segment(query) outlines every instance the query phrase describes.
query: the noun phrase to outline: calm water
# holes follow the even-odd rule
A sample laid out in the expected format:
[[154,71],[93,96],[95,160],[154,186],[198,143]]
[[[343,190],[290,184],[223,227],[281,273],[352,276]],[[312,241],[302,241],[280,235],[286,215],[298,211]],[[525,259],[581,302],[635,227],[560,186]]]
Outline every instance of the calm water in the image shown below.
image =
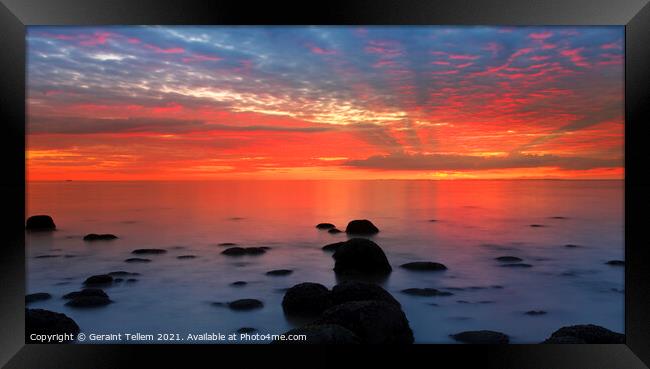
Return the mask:
[[[281,313],[282,289],[304,281],[318,282],[330,287],[336,284],[331,254],[321,251],[322,245],[346,239],[345,233],[332,235],[314,228],[318,222],[332,222],[343,230],[350,219],[370,218],[382,231],[372,239],[382,247],[395,270],[382,285],[402,303],[418,343],[450,343],[449,334],[465,330],[488,329],[510,334],[512,343],[538,343],[563,325],[594,323],[622,333],[624,329],[623,268],[603,264],[610,259],[623,259],[623,181],[225,181],[221,182],[89,182],[28,183],[27,215],[52,214],[58,230],[49,234],[27,234],[28,292],[50,292],[55,298],[29,306],[62,312],[73,318],[85,333],[231,333],[242,327],[256,327],[260,333],[281,333],[295,326]],[[85,277],[119,270],[141,273],[136,283],[118,285],[104,289],[115,303],[98,309],[75,309],[64,306],[63,294],[80,289]],[[234,242],[244,246],[272,246],[265,255],[233,258],[221,255],[221,242]],[[256,298],[264,301],[264,309],[238,313],[209,304],[242,298]],[[411,273],[398,267],[401,263],[419,260],[443,262],[450,269],[440,273]],[[447,297],[411,297],[399,291],[409,287],[464,288]],[[147,264],[129,264],[123,262],[135,248],[167,248],[168,254],[144,256],[154,261]],[[533,268],[502,268],[493,258],[508,255],[520,257]],[[112,233],[121,237],[116,241],[86,243],[80,238],[87,233]],[[264,272],[281,268],[294,269],[294,274],[284,277],[268,277]],[[538,317],[523,314],[530,310],[544,310],[549,313]],[[228,284],[242,279],[249,285],[235,288]],[[176,255],[197,255],[196,259],[178,260]],[[580,248],[565,248],[564,244],[578,244]],[[542,224],[547,227],[533,228],[529,224]],[[35,258],[44,255],[59,255],[53,258]],[[551,219],[557,215],[568,219]]]

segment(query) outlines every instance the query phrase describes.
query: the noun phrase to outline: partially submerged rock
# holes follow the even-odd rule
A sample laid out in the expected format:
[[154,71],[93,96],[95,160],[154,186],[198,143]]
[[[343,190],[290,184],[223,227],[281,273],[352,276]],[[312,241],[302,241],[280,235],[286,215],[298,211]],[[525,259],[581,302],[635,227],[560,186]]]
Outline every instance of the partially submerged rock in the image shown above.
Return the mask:
[[51,217],[47,215],[35,215],[27,218],[25,229],[29,231],[51,231],[56,229],[56,225]]
[[531,316],[535,316],[546,315],[547,313],[546,311],[540,310],[531,310],[524,313],[525,314]]
[[104,275],[95,275],[87,278],[83,283],[85,285],[107,285],[112,283],[113,282],[113,278],[112,276],[107,274],[102,274]]
[[132,254],[141,255],[152,255],[163,254],[167,252],[167,250],[154,248],[148,248],[144,249],[137,249],[132,251]]
[[142,258],[130,258],[123,260],[128,263],[147,263],[152,261],[150,259]]
[[266,275],[271,276],[286,276],[292,274],[293,272],[292,270],[284,269],[280,269],[276,270],[272,270],[265,273]]
[[323,285],[316,283],[305,282],[296,285],[288,289],[285,294],[282,301],[282,306],[284,313],[290,316],[304,316],[302,317],[316,316],[320,314],[332,305],[331,292]]
[[233,256],[254,255],[258,255],[266,253],[266,248],[262,247],[230,247],[220,253],[229,256]]
[[[64,314],[42,309],[25,309],[25,342],[50,343],[62,343],[58,341],[46,342],[34,341],[30,338],[32,334],[44,335],[65,334],[71,334],[74,338],[80,331],[80,329],[76,322]],[[73,341],[65,341],[67,343]]]
[[425,297],[440,296],[450,296],[454,294],[450,292],[442,291],[433,288],[410,288],[400,291],[408,295]]
[[189,259],[193,259],[197,257],[198,256],[192,255],[181,255],[176,257],[178,258],[176,259],[184,260]]
[[346,233],[351,234],[366,235],[370,235],[378,233],[379,229],[370,221],[366,219],[360,220],[353,220],[349,222],[346,228]]
[[509,343],[509,337],[505,334],[498,332],[487,330],[481,330],[477,331],[467,331],[455,334],[450,335],[450,337],[457,341],[464,343],[473,344],[505,344]]
[[625,266],[625,261],[621,260],[609,260],[611,261],[607,261],[606,264],[612,266]]
[[600,326],[589,324],[587,325],[576,325],[563,327],[553,333],[548,339],[543,342],[548,344],[555,343],[575,343],[598,344],[625,344],[625,335],[623,334],[617,333]]
[[51,299],[51,294],[43,292],[39,292],[41,293],[35,293],[29,294],[25,296],[25,303],[27,304],[39,301],[42,301]]
[[122,271],[114,271],[106,274],[113,276],[137,276],[141,273]]
[[92,233],[84,236],[83,239],[85,241],[93,241],[112,240],[117,239],[118,237],[112,234],[96,234]]
[[355,274],[378,275],[385,275],[390,273],[392,269],[383,251],[377,244],[370,240],[361,238],[354,238],[349,240],[339,247],[333,255],[335,262],[334,272],[341,274]]
[[425,261],[418,261],[416,262],[412,262],[406,263],[401,265],[402,268],[413,271],[440,271],[447,270],[447,267],[441,263]]
[[338,234],[343,232],[337,228],[331,228],[333,229],[329,229],[327,232],[331,234]]
[[233,310],[241,311],[245,311],[263,308],[263,302],[259,300],[255,299],[239,299],[228,303],[228,307]]
[[501,262],[509,262],[507,263],[516,262],[521,262],[524,260],[520,258],[513,256],[501,256],[494,259]]
[[346,243],[345,241],[341,242],[338,242],[326,245],[322,247],[322,250],[327,251],[335,251],[340,247]]
[[501,267],[514,268],[529,268],[533,266],[531,264],[523,263],[507,263],[509,264],[504,264],[500,265]]
[[335,225],[330,223],[320,223],[316,225],[316,227],[317,229],[326,230],[330,229],[335,228]]

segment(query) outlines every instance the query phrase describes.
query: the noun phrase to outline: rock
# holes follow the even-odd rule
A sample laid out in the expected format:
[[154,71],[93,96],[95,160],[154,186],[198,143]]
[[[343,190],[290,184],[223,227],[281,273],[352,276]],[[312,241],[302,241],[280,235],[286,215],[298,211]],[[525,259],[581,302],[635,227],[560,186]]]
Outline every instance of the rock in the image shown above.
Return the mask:
[[292,270],[284,269],[280,269],[276,270],[272,270],[265,273],[266,275],[271,276],[286,276],[292,274],[293,272]]
[[123,271],[114,271],[106,274],[113,276],[137,276],[141,274],[139,273]]
[[124,279],[122,278],[115,278],[114,281],[114,283],[120,283],[124,281]]
[[320,223],[316,225],[316,227],[317,229],[326,230],[330,229],[335,228],[335,225],[330,223]]
[[333,234],[338,234],[343,232],[337,228],[333,228],[328,230],[328,233]]
[[529,226],[534,228],[545,227],[547,226],[540,224],[530,224]]
[[126,280],[126,283],[134,283],[138,281],[139,280],[134,278],[130,278]]
[[419,261],[417,262],[412,262],[400,265],[402,268],[413,271],[438,271],[447,270],[446,266],[440,263],[434,262]]
[[374,242],[366,239],[358,238],[354,238],[349,240],[339,247],[333,255],[335,262],[334,271],[339,274],[357,274],[380,275],[386,275],[390,273],[392,269],[382,249]]
[[307,340],[297,341],[286,341],[276,340],[271,343],[276,344],[358,344],[362,341],[353,332],[339,325],[333,324],[314,324],[296,328],[288,331],[283,335],[305,335]]
[[450,335],[454,340],[465,343],[472,344],[505,344],[509,343],[509,337],[505,334],[498,332],[486,330],[481,330],[479,331],[467,331],[456,334]]
[[243,328],[239,328],[236,332],[240,334],[250,334],[256,332],[257,330],[256,328],[248,327],[241,327]]
[[406,316],[399,306],[395,304],[382,301],[354,301],[337,305],[330,308],[325,311],[322,316],[315,324],[332,324],[341,326],[351,331],[360,338],[362,343],[377,344],[409,344],[414,342],[413,334]]
[[260,300],[254,299],[241,299],[228,303],[228,307],[233,310],[241,311],[245,311],[250,310],[263,308],[263,304]]
[[349,222],[346,228],[346,233],[350,234],[369,235],[378,233],[379,229],[371,222],[368,220],[364,219],[362,220],[353,220]]
[[47,215],[35,215],[28,218],[26,222],[26,226],[25,229],[31,231],[51,231],[56,229],[56,226],[51,217]]
[[330,307],[332,304],[331,292],[323,285],[316,283],[305,282],[296,285],[288,289],[285,294],[282,301],[282,307],[285,313],[290,316],[317,316]]
[[219,246],[237,246],[237,244],[235,243],[229,242],[223,242],[225,243],[220,243],[216,244]]
[[193,259],[197,257],[198,256],[192,255],[179,255],[181,256],[177,256],[177,259],[183,260],[188,259]]
[[516,268],[529,268],[533,266],[531,264],[523,263],[510,263],[508,264],[504,264],[500,265],[501,267]]
[[61,256],[61,255],[46,254],[44,255],[40,255],[33,257],[36,259],[56,258],[57,258]]
[[38,301],[42,301],[50,299],[52,296],[48,293],[40,292],[42,293],[35,293],[29,294],[25,296],[25,303],[27,304]]
[[600,326],[588,324],[590,325],[578,325],[563,327],[556,331],[546,340],[542,343],[576,343],[599,344],[625,344],[625,335],[623,334],[617,333]]
[[547,312],[542,310],[531,310],[524,313],[527,315],[532,316],[536,316],[543,315],[547,314]]
[[606,264],[612,266],[625,266],[625,262],[622,260],[609,260],[611,261],[607,261]]
[[436,296],[450,296],[454,293],[439,290],[432,288],[409,288],[400,291],[408,295],[417,296],[427,297]]
[[108,305],[112,302],[107,296],[87,296],[81,295],[71,299],[65,304],[66,306],[82,308],[91,307],[96,307]]
[[439,220],[435,219],[429,219],[428,222],[436,222]]
[[154,248],[150,249],[137,249],[132,251],[132,254],[140,255],[144,254],[149,255],[163,254],[167,252],[167,250],[161,249],[157,249]]
[[87,278],[83,283],[85,285],[102,285],[111,284],[113,281],[113,277],[107,274],[102,274],[104,275],[95,275]]
[[98,234],[90,233],[92,234],[88,234],[82,238],[85,241],[90,241],[109,240],[113,240],[118,238],[118,237],[112,234]]
[[523,261],[523,259],[513,256],[503,256],[495,258],[495,260],[502,262],[519,262]]
[[567,217],[561,216],[553,216],[551,217],[550,218],[550,219],[563,220],[568,219]]
[[130,258],[123,260],[128,263],[147,263],[152,261],[150,259],[142,258]]
[[236,281],[230,284],[232,286],[243,286],[248,284],[248,282],[244,281]]
[[64,314],[63,314],[41,309],[25,309],[25,342],[48,343],[61,343],[57,341],[45,342],[33,341],[29,338],[33,334],[45,335],[64,334],[71,334],[74,338],[80,331],[80,329],[76,322]]
[[569,248],[577,248],[581,247],[581,246],[573,244],[568,244],[564,245],[564,247]]
[[230,247],[223,251],[222,250],[222,254],[229,256],[255,255],[265,254],[266,250],[266,249],[262,247],[249,247],[245,248],[241,247]]
[[73,299],[81,297],[101,297],[108,298],[108,296],[103,290],[96,288],[87,288],[80,291],[71,292],[63,296],[63,299]]
[[333,305],[336,305],[356,301],[383,301],[401,306],[400,304],[391,294],[381,287],[375,284],[357,281],[345,281],[333,287],[331,294]]
[[345,242],[338,242],[326,245],[322,247],[322,250],[327,251],[335,251],[341,246],[345,244],[347,242],[343,241]]

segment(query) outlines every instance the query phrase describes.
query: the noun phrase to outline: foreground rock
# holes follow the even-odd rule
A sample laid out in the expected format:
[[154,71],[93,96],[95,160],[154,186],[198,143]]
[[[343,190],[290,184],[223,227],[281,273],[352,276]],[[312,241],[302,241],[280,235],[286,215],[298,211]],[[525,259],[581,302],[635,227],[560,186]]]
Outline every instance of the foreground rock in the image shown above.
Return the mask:
[[236,300],[232,302],[228,303],[228,307],[233,310],[241,311],[245,311],[263,308],[263,304],[260,300],[254,299],[239,299],[241,300]]
[[356,281],[346,281],[337,285],[332,289],[331,298],[334,306],[335,305],[356,301],[381,301],[401,306],[400,304],[391,294],[381,287],[375,284]]
[[321,324],[317,325],[309,325],[287,331],[284,335],[305,335],[307,340],[299,341],[284,341],[278,340],[271,342],[274,344],[357,344],[361,343],[360,338],[351,331],[339,325],[331,324]]
[[326,310],[321,317],[316,323],[318,325],[327,325],[332,324],[340,326],[349,330],[359,337],[362,343],[375,344],[409,344],[414,342],[413,334],[406,316],[399,306],[383,301],[355,301],[338,305]]
[[109,240],[113,240],[118,238],[118,237],[112,234],[98,234],[90,233],[92,234],[88,234],[82,238],[85,241],[94,241]]
[[132,254],[140,255],[144,254],[145,255],[152,255],[163,254],[167,252],[167,251],[168,250],[151,248],[152,249],[137,249],[132,251]]
[[335,228],[335,225],[330,223],[320,223],[316,225],[316,227],[317,229],[326,230],[330,229]]
[[498,332],[486,330],[481,330],[479,331],[467,331],[456,334],[450,335],[454,340],[465,343],[472,344],[505,344],[509,343],[509,337],[505,334]]
[[253,255],[257,255],[264,254],[268,248],[262,247],[245,247],[247,248],[239,247],[230,247],[220,253],[229,256],[234,256]]
[[51,231],[56,229],[56,226],[51,217],[47,215],[36,215],[28,218],[26,222],[26,230],[33,231]]
[[[25,309],[25,342],[34,342],[30,339],[30,335],[35,334],[43,335],[64,334],[72,334],[74,338],[81,330],[74,320],[63,314],[41,309]],[[50,343],[61,343],[57,341],[49,342]],[[37,343],[49,343],[48,342],[40,342]]]
[[42,292],[41,293],[37,293],[29,294],[25,296],[25,303],[27,304],[32,303],[38,301],[42,301],[50,299],[52,297],[51,294]]
[[338,234],[343,232],[337,228],[331,228],[333,229],[329,229],[327,232],[331,234]]
[[112,302],[109,298],[107,294],[102,290],[97,288],[89,288],[69,293],[63,296],[63,299],[71,300],[65,304],[68,306],[75,307],[95,307],[107,305]]
[[390,273],[392,269],[382,249],[374,242],[366,239],[358,238],[354,238],[347,241],[337,249],[333,256],[335,263],[334,271],[339,274],[354,274],[377,275],[386,275]]
[[401,265],[402,268],[413,271],[440,271],[447,270],[446,266],[440,263],[434,262],[419,261],[417,262],[412,262]]
[[95,275],[87,278],[83,283],[85,285],[107,285],[112,283],[114,278],[110,275],[106,274],[103,275]]
[[340,247],[346,243],[345,241],[343,242],[338,242],[326,245],[322,247],[322,250],[327,251],[335,251]]
[[370,235],[378,233],[379,229],[369,220],[364,219],[362,220],[353,220],[349,222],[346,228],[345,232],[349,234]]
[[331,292],[323,285],[316,283],[305,282],[294,286],[288,289],[285,294],[282,301],[282,307],[285,314],[289,316],[308,317],[317,316],[322,313],[332,305],[332,301]]
[[542,343],[551,344],[581,343],[586,344],[621,344],[625,343],[625,335],[623,334],[617,333],[600,326],[588,324],[590,325],[578,325],[563,327],[556,331],[547,339]]
[[442,291],[433,288],[410,288],[400,291],[408,295],[425,297],[440,296],[450,296],[454,294],[450,292]]

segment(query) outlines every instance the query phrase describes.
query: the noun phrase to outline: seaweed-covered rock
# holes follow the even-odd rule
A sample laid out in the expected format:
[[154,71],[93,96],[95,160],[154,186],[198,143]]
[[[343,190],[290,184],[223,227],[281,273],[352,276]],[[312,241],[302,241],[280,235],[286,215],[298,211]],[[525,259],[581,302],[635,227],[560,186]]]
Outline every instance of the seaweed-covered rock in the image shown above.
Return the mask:
[[586,325],[578,325],[563,327],[556,331],[546,340],[542,343],[576,343],[599,344],[621,344],[625,343],[625,335],[623,334],[617,333],[600,326],[590,324]]
[[454,340],[465,343],[472,344],[505,344],[509,343],[509,337],[505,334],[498,332],[486,330],[481,330],[479,331],[467,331],[451,335],[450,335]]
[[366,235],[370,235],[378,233],[379,229],[370,221],[366,219],[361,220],[353,220],[349,222],[346,228],[346,233],[351,234]]
[[51,216],[45,215],[35,215],[28,218],[26,222],[26,230],[33,231],[51,231],[56,229],[56,226]]
[[378,275],[385,275],[390,273],[392,269],[383,251],[377,244],[370,240],[361,238],[354,238],[349,240],[339,247],[333,255],[335,262],[334,271],[339,274],[355,274]]
[[399,306],[395,304],[382,301],[354,301],[337,305],[330,308],[325,311],[320,319],[316,321],[316,325],[328,324],[332,324],[341,326],[351,331],[360,338],[362,343],[377,344],[409,344],[414,342],[413,334],[406,316]]
[[285,294],[282,301],[282,307],[285,313],[290,316],[316,316],[329,308],[332,304],[331,292],[323,285],[316,283],[305,282],[296,285],[288,289]]
[[[48,343],[62,343],[58,341],[46,342],[34,341],[29,337],[33,334],[43,335],[64,334],[72,334],[76,339],[76,335],[80,332],[80,329],[76,322],[64,314],[42,309],[25,309],[25,342]],[[73,342],[72,341],[65,341],[65,343]]]

